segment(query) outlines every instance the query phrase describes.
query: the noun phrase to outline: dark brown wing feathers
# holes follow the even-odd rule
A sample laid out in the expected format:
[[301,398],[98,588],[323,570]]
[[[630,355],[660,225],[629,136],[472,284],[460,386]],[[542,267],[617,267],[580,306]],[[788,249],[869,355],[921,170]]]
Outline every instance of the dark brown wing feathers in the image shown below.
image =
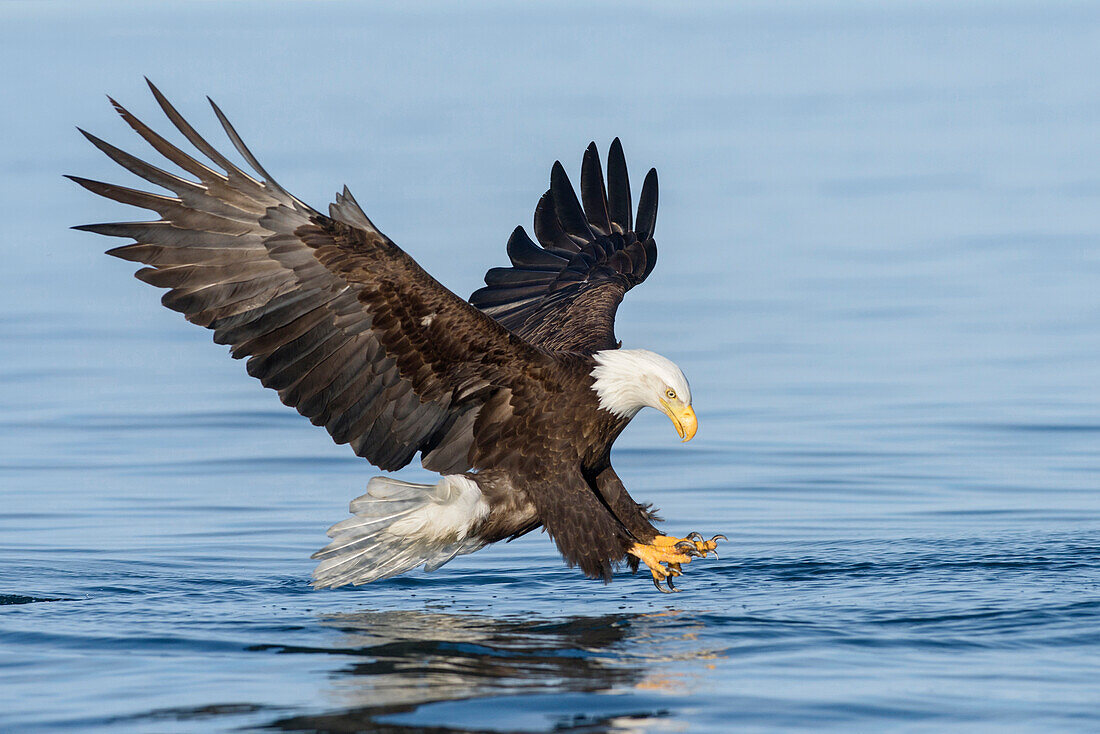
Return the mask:
[[[645,238],[633,232],[625,164],[618,140],[611,146],[607,189],[594,146],[585,154],[581,205],[560,164],[553,169],[551,189],[541,200],[535,216],[536,245],[518,228],[507,245],[512,267],[494,269],[472,300],[485,314],[448,291],[374,226],[345,187],[324,215],[289,194],[262,168],[218,107],[213,108],[228,138],[259,177],[247,173],[211,146],[150,83],[158,104],[176,129],[220,171],[177,148],[112,100],[121,117],[158,152],[195,179],[166,172],[85,132],[87,139],[119,165],[173,195],[152,193],[77,177],[71,179],[100,196],[156,212],[158,221],[83,225],[80,229],[136,241],[109,251],[114,256],[145,265],[136,276],[166,291],[161,302],[195,323],[213,329],[215,342],[230,345],[234,358],[247,358],[247,371],[330,435],[382,469],[400,469],[420,451],[425,468],[445,473],[489,469],[513,473],[529,493],[566,559],[591,576],[609,578],[611,563],[622,560],[632,536],[568,457],[592,397],[584,379],[591,366],[554,350],[579,351],[605,346],[613,339],[613,315],[623,293],[649,275],[657,253],[651,237],[656,207],[656,179],[652,171],[638,207]],[[582,399],[571,402],[569,391],[580,385]]]
[[581,195],[585,212],[591,229],[603,235],[607,235],[612,233],[611,221],[608,209],[608,196],[604,186],[604,178],[597,148],[594,142],[589,145],[584,154],[582,163],[581,184]]
[[521,226],[514,231],[506,247],[512,266],[491,269],[485,276],[486,286],[472,294],[470,302],[536,346],[552,350],[588,353],[617,347],[613,319],[625,292],[645,280],[655,264],[657,252],[652,236],[656,220],[657,180],[654,169],[647,175],[639,202],[637,226],[632,220],[631,195],[621,143],[616,139],[609,150],[607,186],[594,142],[587,149],[582,162],[581,195],[579,200],[560,161],[552,167],[550,190],[540,199],[534,214],[534,230],[539,243],[532,242]]
[[[107,198],[156,211],[161,221],[85,225],[78,229],[135,239],[137,243],[110,250],[114,256],[148,265],[136,274],[141,280],[168,290],[162,302],[194,323],[213,329],[215,342],[231,345],[234,358],[248,358],[248,372],[279,393],[282,400],[384,470],[404,466],[421,450],[440,449],[453,422],[483,399],[464,391],[468,383],[491,384],[526,379],[529,363],[547,358],[448,291],[372,225],[345,188],[325,216],[305,205],[271,180],[219,110],[215,110],[230,139],[263,180],[250,176],[218,152],[150,85],[161,108],[181,133],[224,172],[217,171],[175,147],[116,102],[115,107],[126,122],[158,152],[196,178],[196,182],[165,172],[86,133],[90,141],[127,169],[176,195],[167,196],[74,177],[75,182]],[[472,436],[454,434],[450,438],[466,444],[449,447],[453,467],[469,469]]]
[[608,200],[607,205],[612,222],[618,233],[622,234],[632,229],[633,225],[632,202],[627,167],[620,139],[616,138],[610,146],[608,157]]

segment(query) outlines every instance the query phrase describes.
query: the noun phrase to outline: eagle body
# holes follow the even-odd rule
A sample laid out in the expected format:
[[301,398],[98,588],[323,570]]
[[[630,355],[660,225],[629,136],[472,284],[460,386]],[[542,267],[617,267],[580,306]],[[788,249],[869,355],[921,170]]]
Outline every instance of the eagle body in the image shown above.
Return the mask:
[[[597,363],[591,357],[562,353],[537,376],[539,390],[503,393],[485,406],[471,428],[472,445],[466,453],[470,471],[445,476],[439,485],[405,485],[422,488],[424,507],[459,506],[467,508],[436,524],[444,537],[455,536],[448,552],[472,538],[479,540],[459,552],[470,552],[493,542],[513,539],[545,525],[558,543],[569,565],[578,565],[590,577],[610,579],[612,564],[622,561],[638,538],[649,542],[658,534],[647,508],[633,501],[610,465],[611,446],[630,420],[601,408],[592,375]],[[323,562],[315,574],[315,585],[335,585],[373,580],[375,565],[348,562],[349,554],[373,543],[355,534],[362,526],[351,522],[335,534],[333,545],[316,555]],[[385,502],[376,507],[376,496],[388,480],[382,479],[360,499],[370,518],[387,510]],[[444,485],[464,487],[461,495],[438,495]],[[609,508],[617,523],[601,524]],[[478,502],[467,502],[472,493]],[[354,570],[354,578],[343,577]]]
[[594,143],[584,153],[579,200],[560,162],[553,165],[550,187],[534,211],[535,243],[519,226],[507,243],[510,266],[489,269],[485,285],[465,301],[440,284],[371,222],[346,187],[323,214],[291,195],[264,170],[218,107],[210,102],[230,141],[257,175],[249,174],[203,139],[151,83],[153,95],[174,127],[209,161],[201,161],[169,142],[112,100],[125,122],[185,175],[167,172],[88,133],[82,133],[112,160],[168,194],[69,177],[98,195],[158,213],[154,221],[83,225],[76,228],[134,240],[108,253],[146,266],[135,273],[140,280],[167,289],[161,303],[213,332],[214,342],[230,345],[233,358],[247,358],[247,371],[308,419],[382,470],[399,470],[415,458],[441,478],[433,485],[377,476],[351,505],[352,516],[330,528],[331,543],[316,554],[315,587],[365,583],[422,566],[431,571],[456,556],[544,527],[567,560],[590,577],[610,580],[615,564],[645,562],[661,591],[690,559],[712,552],[716,542],[660,535],[648,506],[634,502],[610,465],[611,446],[633,416],[647,406],[666,412],[685,441],[695,435],[696,421],[686,377],[674,363],[652,352],[619,348],[613,318],[625,292],[646,279],[656,261],[657,172],[646,175],[635,217],[623,151],[617,138],[609,150],[607,184]]

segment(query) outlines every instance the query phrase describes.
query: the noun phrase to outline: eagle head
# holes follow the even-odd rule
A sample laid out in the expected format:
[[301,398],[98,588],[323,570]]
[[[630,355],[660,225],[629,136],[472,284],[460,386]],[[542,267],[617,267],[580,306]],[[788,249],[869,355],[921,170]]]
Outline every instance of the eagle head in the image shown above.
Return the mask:
[[692,407],[690,387],[681,369],[669,359],[650,351],[638,349],[601,350],[593,355],[596,365],[591,374],[594,379],[592,388],[598,395],[600,408],[624,418],[633,418],[643,407],[652,407],[668,415],[683,441],[688,441],[696,434],[698,420]]

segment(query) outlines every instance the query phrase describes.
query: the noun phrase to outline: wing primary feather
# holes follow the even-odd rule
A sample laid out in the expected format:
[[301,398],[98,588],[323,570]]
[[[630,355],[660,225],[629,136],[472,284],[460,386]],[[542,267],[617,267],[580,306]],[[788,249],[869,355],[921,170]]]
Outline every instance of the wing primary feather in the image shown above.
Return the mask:
[[204,139],[183,117],[152,82],[146,76],[145,80],[161,109],[177,129],[201,152],[225,170],[226,172],[242,176],[253,185],[259,187],[261,184],[229,160]]
[[238,235],[200,230],[193,230],[176,226],[170,221],[156,221],[100,223],[74,226],[73,229],[117,237],[131,237],[141,244],[152,244],[174,247],[186,248],[200,254],[203,249],[210,248],[221,250],[235,246],[242,247],[261,244],[260,236],[254,234]]
[[566,234],[576,236],[587,242],[595,238],[575,191],[560,161],[556,161],[551,172],[551,194],[557,218]]
[[655,266],[658,256],[657,248],[653,238],[648,238],[643,245],[646,258],[645,270],[640,277],[642,281],[651,273]]
[[184,152],[154,131],[114,99],[108,97],[115,110],[131,128],[167,159],[203,180],[218,178],[224,179],[223,175],[208,167]]
[[543,270],[529,270],[517,268],[506,268],[501,267],[489,269],[484,277],[487,285],[499,286],[506,285],[525,285],[539,283],[545,286],[555,279],[556,273]]
[[566,260],[580,250],[580,246],[565,232],[557,216],[551,192],[547,191],[540,199],[536,207],[534,218],[534,228],[536,236],[540,243],[545,249],[561,256]]
[[609,213],[613,223],[617,225],[622,232],[632,231],[633,226],[632,201],[630,191],[628,172],[624,154],[620,140],[616,137],[610,146],[607,163],[608,167],[607,177]]
[[178,207],[181,203],[178,199],[162,195],[129,188],[122,186],[66,174],[63,176],[92,192],[109,199],[159,213],[170,208]]
[[557,272],[567,263],[569,259],[539,247],[530,239],[521,225],[514,230],[507,243],[506,250],[510,260],[515,267],[534,270],[544,270],[550,272]]
[[97,148],[125,169],[146,180],[169,190],[176,191],[176,186],[199,193],[205,194],[205,190],[201,185],[180,177],[149,164],[78,127],[78,131]]
[[224,130],[236,149],[255,171],[261,175],[267,185],[276,190],[307,211],[313,211],[310,207],[292,195],[277,182],[274,178],[258,161],[248,148],[228,119],[211,97],[206,97]]
[[177,194],[185,205],[192,208],[250,224],[255,224],[255,215],[262,212],[266,207],[251,199],[243,200],[239,196],[231,202],[217,198],[203,185],[183,178],[152,165],[104,141],[83,129],[76,129],[98,149],[126,170],[147,181]]
[[247,234],[254,228],[250,225],[237,219],[199,210],[185,205],[180,199],[108,183],[68,175],[64,176],[86,189],[111,200],[156,212],[163,220],[176,221],[196,230],[234,235]]
[[607,193],[605,189],[603,173],[596,143],[592,142],[585,151],[582,162],[581,183],[581,196],[584,210],[588,223],[601,234],[608,235],[612,232],[610,217],[608,211]]
[[[193,253],[183,248],[159,245],[132,243],[107,250],[106,254],[125,260],[160,267],[193,264],[195,260]],[[204,248],[202,263],[212,265],[222,265],[234,262],[246,262],[254,259],[263,248]]]
[[645,178],[639,200],[637,218],[635,229],[640,240],[644,241],[653,237],[657,217],[658,195],[658,181],[656,169],[650,169]]

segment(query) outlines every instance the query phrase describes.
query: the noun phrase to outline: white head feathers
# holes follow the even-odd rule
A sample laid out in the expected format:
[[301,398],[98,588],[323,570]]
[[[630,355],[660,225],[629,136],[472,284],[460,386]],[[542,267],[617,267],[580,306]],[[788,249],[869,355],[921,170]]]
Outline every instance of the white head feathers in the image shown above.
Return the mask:
[[665,399],[667,390],[674,391],[676,398],[685,405],[691,405],[691,395],[688,381],[678,366],[666,358],[651,351],[639,349],[615,349],[600,351],[593,355],[597,365],[591,374],[595,380],[593,387],[599,398],[600,407],[620,417],[631,418],[645,406],[663,410],[659,400]]

